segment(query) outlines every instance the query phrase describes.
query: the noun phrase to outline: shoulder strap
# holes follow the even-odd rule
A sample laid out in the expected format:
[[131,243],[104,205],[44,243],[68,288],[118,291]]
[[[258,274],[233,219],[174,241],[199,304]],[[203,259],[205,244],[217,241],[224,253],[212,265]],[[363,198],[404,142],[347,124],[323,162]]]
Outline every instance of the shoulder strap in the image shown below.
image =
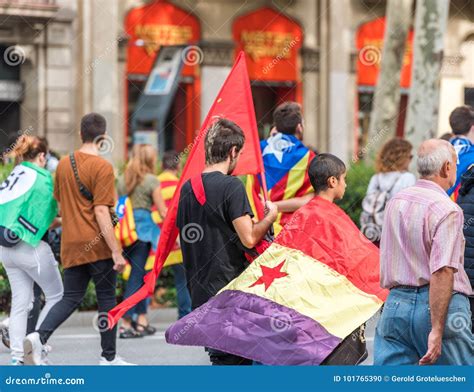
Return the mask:
[[69,154],[71,164],[76,182],[78,184],[79,190],[82,196],[86,198],[87,200],[92,201],[93,201],[93,195],[81,181],[79,177],[78,171],[74,155],[74,153]]
[[205,210],[206,214],[219,229],[221,232],[225,233],[226,236],[230,238],[233,243],[242,251],[249,254],[253,257],[258,256],[258,252],[254,249],[250,249],[245,247],[241,242],[238,236],[234,231],[230,229],[226,222],[217,214],[207,202],[203,183],[201,174],[191,179],[191,184],[192,190],[199,203]]
[[390,194],[393,189],[400,179],[402,175],[400,173],[396,178],[395,180],[389,189],[388,191],[387,189],[387,193]]

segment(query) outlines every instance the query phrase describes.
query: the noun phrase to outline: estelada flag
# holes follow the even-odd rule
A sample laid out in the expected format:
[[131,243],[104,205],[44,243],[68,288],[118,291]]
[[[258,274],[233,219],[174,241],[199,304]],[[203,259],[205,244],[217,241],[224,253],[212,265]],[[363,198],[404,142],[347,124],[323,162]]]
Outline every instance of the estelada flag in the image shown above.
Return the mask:
[[118,224],[114,228],[116,238],[117,238],[123,247],[129,246],[136,242],[138,239],[136,231],[136,226],[133,215],[133,209],[130,198],[127,196],[121,196],[118,200],[115,210],[119,220]]
[[[308,171],[309,166],[315,154],[298,139],[293,135],[287,135],[280,132],[269,138],[260,142],[265,171],[266,185],[268,189],[268,199],[275,202],[303,196],[314,191],[314,190],[309,180]],[[253,204],[255,196],[259,194],[263,176],[257,175],[247,177],[247,191],[252,208],[255,216],[262,218],[261,213]],[[279,213],[276,221],[274,224],[275,235],[279,234],[283,226],[291,219],[292,213]],[[253,189],[249,188],[253,185]]]
[[[173,173],[168,171],[164,171],[157,177],[160,182],[161,195],[167,208],[170,208],[171,203],[176,192],[179,182],[179,177]],[[176,241],[166,260],[164,266],[166,267],[184,262],[179,244]],[[160,228],[162,231],[164,221],[158,213],[156,206],[152,206],[152,219]],[[157,252],[150,248],[150,251],[145,268],[147,270],[152,270],[153,268]]]
[[348,216],[337,205],[316,196],[312,201],[295,212],[274,243],[241,274],[206,303],[172,325],[166,332],[166,341],[172,344],[205,346],[271,365],[318,365],[350,334],[374,315],[381,307],[388,294],[379,284],[379,249],[363,236]]
[[264,169],[260,150],[258,132],[245,57],[245,53],[241,52],[210,110],[195,140],[181,177],[175,194],[173,198],[163,225],[158,245],[158,249],[153,270],[145,276],[143,286],[134,294],[119,304],[109,312],[109,326],[113,327],[126,311],[142,300],[153,294],[156,280],[168,255],[173,248],[178,234],[178,229],[176,225],[176,217],[181,187],[188,180],[202,173],[205,166],[205,156],[204,141],[208,127],[219,118],[225,118],[231,120],[241,127],[245,135],[245,145],[233,175],[264,174]]

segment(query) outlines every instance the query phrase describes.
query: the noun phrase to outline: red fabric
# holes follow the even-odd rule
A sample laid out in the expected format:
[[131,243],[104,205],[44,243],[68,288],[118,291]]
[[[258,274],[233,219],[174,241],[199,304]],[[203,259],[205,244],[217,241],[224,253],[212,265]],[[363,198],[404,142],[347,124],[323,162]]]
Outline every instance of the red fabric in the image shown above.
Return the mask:
[[109,325],[111,329],[126,311],[154,292],[156,280],[160,273],[166,259],[173,247],[178,234],[176,223],[177,209],[181,187],[187,180],[201,174],[205,166],[204,138],[209,125],[219,117],[224,117],[237,123],[245,133],[246,138],[245,145],[234,174],[241,175],[264,173],[264,169],[259,140],[258,133],[245,56],[241,51],[228,77],[224,83],[205,120],[196,138],[180,179],[178,187],[173,198],[163,225],[158,245],[158,249],[153,270],[145,276],[143,285],[139,290],[112,309],[109,313]]
[[309,256],[325,264],[345,277],[355,286],[366,293],[372,294],[385,301],[389,291],[380,287],[380,271],[379,250],[363,235],[345,212],[333,203],[316,196],[312,201],[295,212],[290,220],[275,241],[280,245],[299,250]]
[[202,207],[206,202],[206,197],[202,177],[203,176],[199,175],[194,177],[191,180],[191,184],[193,191],[194,194],[196,198]]

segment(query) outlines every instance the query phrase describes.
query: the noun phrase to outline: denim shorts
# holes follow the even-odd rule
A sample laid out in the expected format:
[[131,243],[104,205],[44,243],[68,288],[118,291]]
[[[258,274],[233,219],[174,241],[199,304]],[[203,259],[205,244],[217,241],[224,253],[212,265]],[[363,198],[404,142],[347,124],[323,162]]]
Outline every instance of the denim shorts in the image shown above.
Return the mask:
[[156,251],[159,238],[161,230],[158,225],[154,222],[152,218],[151,211],[146,209],[134,209],[133,212],[136,228],[138,239],[143,242],[148,242],[152,244],[152,250]]

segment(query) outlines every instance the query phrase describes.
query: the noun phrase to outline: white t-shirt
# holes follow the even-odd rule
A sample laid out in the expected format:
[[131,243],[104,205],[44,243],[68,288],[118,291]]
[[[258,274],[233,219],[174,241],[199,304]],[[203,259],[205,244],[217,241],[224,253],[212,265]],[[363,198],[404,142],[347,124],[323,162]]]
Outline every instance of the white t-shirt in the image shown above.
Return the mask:
[[392,197],[401,190],[411,186],[415,185],[416,181],[416,177],[412,173],[408,172],[404,172],[392,171],[393,172],[380,173],[373,175],[368,185],[367,194],[374,192],[378,189],[382,191],[387,191],[391,189],[390,194],[390,198]]

